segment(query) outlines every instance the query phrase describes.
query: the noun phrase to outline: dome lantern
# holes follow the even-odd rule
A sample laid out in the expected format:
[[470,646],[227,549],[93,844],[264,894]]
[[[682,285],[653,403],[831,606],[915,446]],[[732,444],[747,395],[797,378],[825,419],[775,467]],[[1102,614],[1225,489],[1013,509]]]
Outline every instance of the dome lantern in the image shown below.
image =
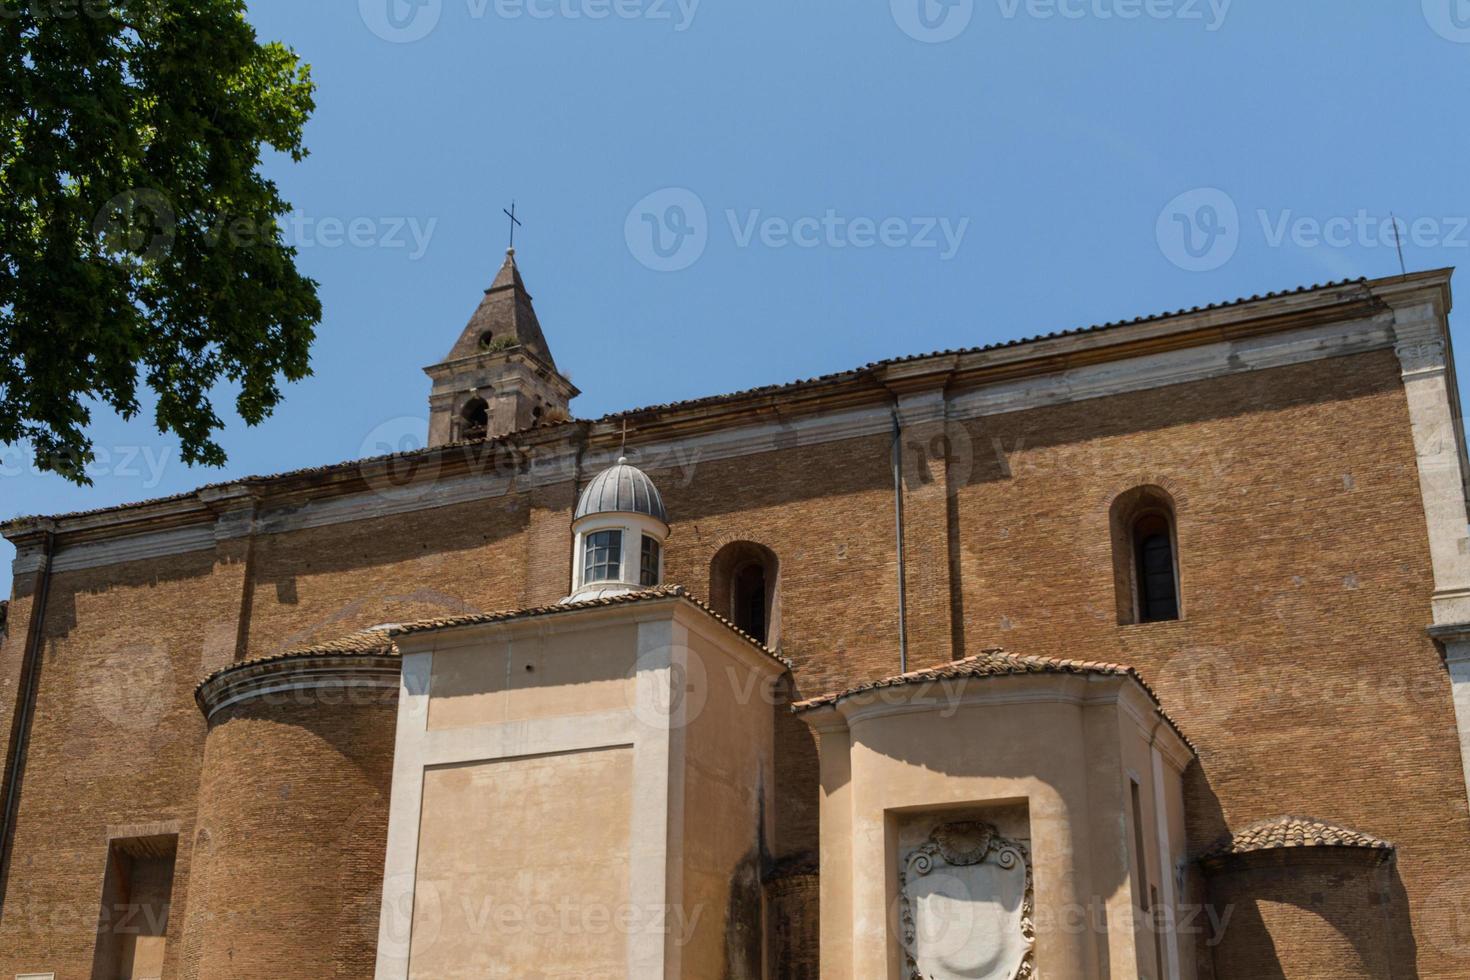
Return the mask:
[[573,517],[574,549],[572,559],[574,591],[565,601],[574,602],[627,593],[663,584],[663,545],[670,533],[663,499],[652,479],[622,456],[615,464],[597,475],[581,493]]

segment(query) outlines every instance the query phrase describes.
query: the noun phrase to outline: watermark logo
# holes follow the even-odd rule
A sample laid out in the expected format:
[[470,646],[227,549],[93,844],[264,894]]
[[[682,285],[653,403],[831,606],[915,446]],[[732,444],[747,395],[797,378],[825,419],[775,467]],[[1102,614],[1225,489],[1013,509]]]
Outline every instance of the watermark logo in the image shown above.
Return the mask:
[[439,455],[419,452],[427,447],[426,421],[422,417],[406,416],[389,419],[376,426],[365,437],[359,449],[360,467],[363,478],[373,493],[391,500],[415,500],[433,491],[440,468]]
[[697,652],[682,646],[656,648],[642,653],[628,675],[630,683],[625,690],[627,705],[640,724],[655,731],[683,728],[697,720],[706,705],[710,690],[710,680],[703,660]]
[[1179,195],[1160,212],[1156,228],[1159,247],[1168,260],[1185,271],[1213,271],[1231,260],[1247,232],[1254,236],[1258,224],[1261,243],[1272,249],[1288,247],[1300,249],[1428,249],[1470,248],[1470,215],[1421,215],[1406,219],[1361,208],[1354,212],[1326,216],[1302,214],[1290,208],[1271,211],[1260,207],[1244,221],[1234,201],[1218,188],[1201,188]]
[[89,674],[91,681],[84,687],[85,695],[98,715],[120,729],[136,733],[154,729],[160,721],[170,701],[171,688],[170,659],[167,651],[157,644],[145,642],[113,648],[105,655],[99,668]]
[[1470,0],[1422,0],[1423,13],[1427,22],[1436,33],[1447,40],[1460,44],[1470,43]]
[[890,0],[891,12],[895,22],[905,34],[917,41],[935,44],[953,40],[965,31],[974,16],[974,0]]
[[1167,259],[1179,268],[1194,272],[1214,271],[1231,260],[1239,246],[1241,227],[1238,208],[1230,196],[1218,188],[1200,188],[1182,193],[1169,202],[1159,214],[1156,224],[1157,243]]
[[421,40],[430,34],[438,24],[443,12],[443,0],[359,0],[359,12],[364,23],[373,34],[390,43],[411,43]]
[[[741,250],[755,246],[770,249],[868,249],[873,248],[933,250],[943,262],[952,259],[959,251],[972,220],[968,217],[847,215],[832,207],[820,213],[788,215],[769,214],[758,208],[723,210],[724,224],[733,245]],[[688,188],[666,188],[645,196],[631,209],[625,221],[625,239],[631,253],[644,267],[663,272],[686,270],[703,255],[713,231],[704,202]]]
[[701,257],[708,243],[709,225],[706,209],[698,195],[686,188],[665,188],[647,195],[636,203],[627,215],[624,228],[625,240],[632,255],[644,266],[654,271],[669,272],[687,269]]
[[905,486],[913,493],[943,482],[948,496],[953,496],[969,484],[975,468],[975,449],[968,429],[963,422],[940,419],[916,424],[904,424],[902,468]]
[[160,191],[149,189],[130,189],[110,199],[99,212],[94,221],[92,229],[95,238],[104,251],[115,256],[130,255],[146,261],[156,260],[167,254],[173,246],[177,231],[177,216],[168,199]]

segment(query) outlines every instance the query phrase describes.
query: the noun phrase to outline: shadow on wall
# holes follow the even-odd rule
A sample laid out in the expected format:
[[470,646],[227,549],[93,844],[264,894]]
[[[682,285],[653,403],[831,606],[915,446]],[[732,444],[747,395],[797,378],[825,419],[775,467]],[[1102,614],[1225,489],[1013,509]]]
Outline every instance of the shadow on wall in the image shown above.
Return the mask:
[[[1235,856],[1207,867],[1210,900],[1217,909],[1230,911],[1213,951],[1214,972],[1219,979],[1284,980],[1297,977],[1331,977],[1335,980],[1402,980],[1418,976],[1407,898],[1391,853],[1350,847],[1296,847]],[[1408,944],[1408,949],[1395,949],[1395,942]]]
[[1293,848],[1201,860],[1201,855],[1232,836],[1230,827],[1201,761],[1197,760],[1185,771],[1184,784],[1190,859],[1183,870],[1183,903],[1198,910],[1195,955],[1199,980],[1287,980],[1298,977],[1331,977],[1335,980],[1417,979],[1417,948],[1411,926],[1409,901],[1391,852],[1344,847]]

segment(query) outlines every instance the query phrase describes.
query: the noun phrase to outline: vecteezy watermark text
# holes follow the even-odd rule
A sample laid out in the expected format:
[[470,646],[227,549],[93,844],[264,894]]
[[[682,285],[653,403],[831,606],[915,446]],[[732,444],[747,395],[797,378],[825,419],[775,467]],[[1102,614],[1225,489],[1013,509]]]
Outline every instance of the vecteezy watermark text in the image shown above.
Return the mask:
[[1040,20],[1062,19],[1067,20],[1171,20],[1202,23],[1207,31],[1216,32],[1222,27],[1234,0],[996,0],[1002,17],[1010,21],[1020,16]]
[[725,217],[736,245],[745,249],[755,241],[767,248],[871,248],[877,246],[892,248],[940,249],[938,258],[948,261],[957,253],[970,223],[970,218],[888,216],[881,219],[859,216],[847,217],[829,208],[820,216],[763,216],[760,209],[748,210],[742,214],[732,209],[725,210]]
[[[1128,21],[1140,20],[1198,22],[1209,32],[1218,31],[1223,26],[1234,0],[994,0],[999,14],[1005,22],[1024,18],[1039,21],[1063,20]],[[941,43],[955,39],[969,27],[975,15],[976,0],[889,0],[893,20],[905,34],[924,43]]]
[[1440,215],[1396,216],[1360,208],[1353,212],[1334,215],[1306,214],[1290,208],[1274,210],[1258,208],[1246,219],[1231,196],[1218,188],[1199,188],[1179,194],[1164,207],[1156,220],[1156,239],[1162,253],[1171,263],[1187,271],[1214,271],[1232,260],[1244,237],[1259,228],[1260,241],[1270,248],[1331,249],[1470,248],[1470,215]]
[[[677,32],[687,31],[692,24],[701,0],[464,0],[465,12],[469,20],[480,21],[492,16],[498,20],[571,21],[635,20],[668,24]],[[444,0],[359,0],[359,11],[362,21],[373,34],[390,43],[410,43],[424,39],[436,29],[444,14]]]
[[[151,490],[162,484],[167,468],[177,460],[177,447],[172,445],[99,446],[93,446],[91,459],[82,465],[85,475],[94,481],[107,480],[135,481],[144,490]],[[0,446],[0,478],[45,475],[32,453],[17,444]]]
[[[204,217],[202,235],[205,246],[216,247],[223,243],[244,248],[277,241],[299,249],[374,248],[406,251],[408,259],[416,261],[425,255],[438,224],[436,217],[358,215],[349,217],[331,215],[318,217],[295,211],[280,217],[264,219],[221,213]],[[180,218],[169,199],[159,191],[143,188],[128,190],[112,198],[99,211],[93,223],[93,233],[100,247],[112,254],[128,253],[154,261],[169,253],[179,241]]]
[[[737,249],[758,246],[771,249],[834,249],[907,248],[934,251],[940,260],[948,261],[958,253],[972,220],[967,217],[886,215],[881,217],[847,214],[830,207],[817,214],[771,215],[758,208],[742,209],[727,208],[723,211],[724,225]],[[625,241],[632,255],[645,266],[656,271],[675,271],[688,268],[701,257],[714,230],[702,198],[687,188],[661,188],[639,200],[629,211],[624,224]]]

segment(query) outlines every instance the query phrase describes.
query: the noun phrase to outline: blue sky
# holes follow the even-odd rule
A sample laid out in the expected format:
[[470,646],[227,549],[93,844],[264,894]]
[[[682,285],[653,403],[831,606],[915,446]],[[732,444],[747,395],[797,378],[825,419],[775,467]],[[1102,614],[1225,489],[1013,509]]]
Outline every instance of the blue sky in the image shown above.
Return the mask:
[[[203,483],[336,461],[423,443],[428,381],[419,369],[445,354],[499,265],[507,239],[502,207],[518,200],[517,256],[558,362],[585,392],[572,406],[579,417],[820,374],[895,355],[983,343],[1345,277],[1397,272],[1388,212],[1403,218],[1409,269],[1464,264],[1470,245],[1469,154],[1470,1],[1400,0],[1392,3],[1238,0],[610,0],[255,0],[249,14],[263,38],[284,40],[312,65],[319,90],[304,164],[272,161],[269,169],[299,213],[288,229],[325,303],[311,378],[291,387],[276,417],[251,430],[229,415],[226,469],[187,468],[145,415],[128,423],[97,412],[95,486],[82,489],[34,472],[23,446],[0,454],[0,517],[77,510],[178,492]],[[10,546],[3,545],[0,590],[8,594]]]

